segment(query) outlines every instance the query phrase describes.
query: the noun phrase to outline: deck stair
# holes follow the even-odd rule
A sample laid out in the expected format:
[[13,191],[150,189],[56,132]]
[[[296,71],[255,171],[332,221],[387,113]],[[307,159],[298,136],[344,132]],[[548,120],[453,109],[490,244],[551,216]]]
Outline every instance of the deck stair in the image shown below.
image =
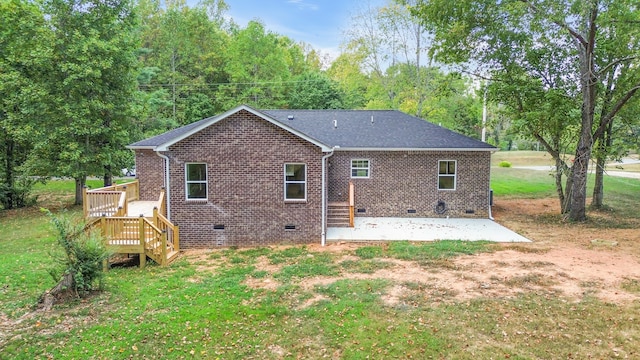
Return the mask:
[[348,200],[344,202],[329,202],[327,208],[327,212],[326,227],[354,227],[354,219],[355,197],[354,185],[353,182],[349,182],[348,189]]
[[[130,254],[140,254],[140,268],[145,266],[147,257],[151,259],[162,266],[167,265],[179,255],[179,228],[163,215],[165,207],[165,193],[163,189],[157,202],[146,202],[152,205],[154,210],[146,211],[139,211],[140,207],[131,206],[131,210],[142,213],[138,216],[129,216],[129,200],[137,201],[137,181],[118,188],[105,188],[85,191],[84,195],[85,203],[85,215],[88,220],[87,229],[99,229],[106,239],[107,249],[113,253]],[[142,208],[146,208],[148,204],[143,204]],[[104,209],[115,209],[111,211],[104,211]],[[133,186],[135,192],[130,191]]]
[[350,227],[350,214],[349,203],[345,202],[329,202],[327,210],[327,227]]

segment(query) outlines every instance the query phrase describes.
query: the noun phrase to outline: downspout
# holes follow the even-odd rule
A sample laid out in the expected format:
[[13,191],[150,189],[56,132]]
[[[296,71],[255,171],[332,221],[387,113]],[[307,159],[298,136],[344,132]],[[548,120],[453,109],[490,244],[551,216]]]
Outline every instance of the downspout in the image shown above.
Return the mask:
[[156,154],[160,157],[165,160],[165,189],[167,212],[167,219],[171,221],[171,203],[170,198],[171,200],[170,193],[170,177],[169,166],[170,162],[169,158],[165,155],[160,153],[161,152],[156,152]]
[[489,219],[493,221],[495,220],[492,215],[492,205],[490,202],[489,207]]
[[333,147],[331,152],[326,155],[325,154],[322,158],[322,199],[321,204],[322,202],[322,211],[321,220],[322,224],[321,241],[321,245],[324,246],[326,245],[326,186],[326,160],[334,154],[336,147]]

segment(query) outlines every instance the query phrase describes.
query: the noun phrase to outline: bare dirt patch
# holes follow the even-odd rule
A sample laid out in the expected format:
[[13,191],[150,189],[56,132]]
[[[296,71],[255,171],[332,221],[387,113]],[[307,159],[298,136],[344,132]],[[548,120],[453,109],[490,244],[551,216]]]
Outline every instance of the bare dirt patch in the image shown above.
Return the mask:
[[[454,258],[440,263],[426,265],[415,262],[392,259],[380,259],[393,265],[370,274],[344,272],[334,277],[321,276],[302,279],[298,285],[309,292],[316,286],[325,286],[341,279],[387,279],[393,283],[382,299],[391,306],[406,303],[417,296],[428,302],[459,301],[477,298],[513,297],[523,293],[534,293],[543,295],[564,297],[571,301],[578,301],[587,296],[594,296],[606,302],[623,303],[640,300],[640,292],[624,290],[623,284],[633,281],[640,281],[640,232],[637,227],[624,229],[595,227],[591,224],[569,224],[560,219],[557,199],[516,199],[500,201],[494,209],[495,220],[534,241],[529,244],[500,244],[498,251]],[[359,259],[352,254],[364,244],[343,242],[325,246],[311,245],[307,248],[314,252],[330,252],[336,254],[337,261]],[[280,283],[268,276],[266,279],[252,279],[246,283],[255,288],[275,289]],[[256,270],[265,270],[271,275],[279,270],[263,258],[256,265]],[[405,284],[415,284],[417,289]]]

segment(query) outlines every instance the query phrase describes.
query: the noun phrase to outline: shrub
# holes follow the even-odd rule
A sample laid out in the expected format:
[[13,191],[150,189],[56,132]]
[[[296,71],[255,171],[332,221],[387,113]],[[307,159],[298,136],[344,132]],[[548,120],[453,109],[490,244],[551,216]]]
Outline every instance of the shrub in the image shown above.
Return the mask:
[[62,250],[52,254],[55,264],[49,272],[56,282],[65,283],[65,287],[70,286],[77,296],[94,289],[100,288],[103,275],[103,261],[107,260],[110,255],[106,248],[104,239],[98,231],[86,231],[83,223],[74,224],[67,216],[55,216],[48,210],[43,210],[49,216],[54,227],[57,232],[57,243]]
[[509,168],[513,165],[509,162],[507,161],[502,161],[499,163],[499,167],[508,168]]

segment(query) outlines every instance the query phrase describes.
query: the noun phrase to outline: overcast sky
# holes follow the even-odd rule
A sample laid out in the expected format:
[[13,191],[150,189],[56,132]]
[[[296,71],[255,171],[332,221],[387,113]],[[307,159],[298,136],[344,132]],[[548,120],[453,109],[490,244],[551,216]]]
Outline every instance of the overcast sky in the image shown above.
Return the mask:
[[230,7],[228,13],[239,26],[245,27],[248,22],[255,19],[260,19],[265,25],[266,29],[279,34],[287,36],[295,41],[302,41],[310,44],[313,48],[331,56],[335,58],[338,53],[344,30],[348,27],[351,16],[364,6],[381,6],[387,2],[383,0],[224,0]]

